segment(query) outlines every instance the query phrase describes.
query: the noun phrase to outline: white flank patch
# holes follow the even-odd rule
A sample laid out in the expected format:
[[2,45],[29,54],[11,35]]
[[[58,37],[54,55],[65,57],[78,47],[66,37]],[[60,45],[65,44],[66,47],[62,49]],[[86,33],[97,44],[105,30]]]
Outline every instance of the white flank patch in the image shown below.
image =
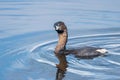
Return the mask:
[[108,50],[104,49],[98,49],[95,51],[102,53],[103,53],[103,54],[108,52]]

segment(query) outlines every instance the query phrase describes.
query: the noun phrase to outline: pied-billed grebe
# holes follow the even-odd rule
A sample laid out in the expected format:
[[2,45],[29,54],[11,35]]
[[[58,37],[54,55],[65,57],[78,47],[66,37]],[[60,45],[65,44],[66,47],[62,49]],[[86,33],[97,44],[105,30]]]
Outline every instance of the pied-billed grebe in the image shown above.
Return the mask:
[[91,47],[87,47],[75,48],[66,50],[66,45],[68,37],[68,34],[66,25],[63,23],[65,22],[59,21],[55,23],[54,26],[56,31],[57,31],[59,38],[58,43],[55,49],[55,54],[72,54],[79,58],[93,58],[98,56],[105,55],[106,52],[107,54],[107,50],[103,48]]

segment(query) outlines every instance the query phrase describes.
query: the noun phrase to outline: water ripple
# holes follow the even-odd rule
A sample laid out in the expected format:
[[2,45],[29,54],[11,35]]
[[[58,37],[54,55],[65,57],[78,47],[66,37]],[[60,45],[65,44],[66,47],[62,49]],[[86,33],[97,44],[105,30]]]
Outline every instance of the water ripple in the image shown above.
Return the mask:
[[[67,56],[67,60],[69,63],[69,67],[67,69],[67,73],[78,74],[76,75],[85,76],[95,76],[97,71],[97,74],[102,76],[102,75],[107,77],[108,76],[110,72],[108,71],[112,71],[113,72],[112,76],[114,77],[117,76],[113,74],[118,74],[114,71],[116,71],[120,68],[118,68],[120,66],[120,62],[115,59],[120,55],[116,50],[120,50],[119,48],[120,44],[119,43],[119,39],[120,33],[109,33],[107,34],[96,34],[92,35],[76,36],[70,37],[68,41],[67,47],[75,47],[87,45],[92,46],[102,47],[108,49],[109,52],[107,57],[99,57],[92,60],[85,60],[79,59],[81,60],[76,59],[75,57],[71,55]],[[48,64],[55,67],[55,64],[59,62],[58,61],[54,54],[54,49],[57,43],[57,40],[54,40],[50,41],[40,44],[35,45],[34,47],[30,49],[30,51],[32,55],[31,55],[33,59],[41,63]],[[115,69],[113,67],[113,66],[117,68]],[[100,76],[96,76],[97,78]],[[103,73],[104,70],[104,75]],[[115,40],[117,41],[114,41]]]

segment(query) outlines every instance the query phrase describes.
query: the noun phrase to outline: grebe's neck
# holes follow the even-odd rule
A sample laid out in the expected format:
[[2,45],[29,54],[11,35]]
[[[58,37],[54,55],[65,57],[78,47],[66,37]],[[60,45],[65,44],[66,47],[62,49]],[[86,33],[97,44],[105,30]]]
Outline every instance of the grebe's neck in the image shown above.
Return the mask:
[[63,70],[61,71],[66,71],[67,65],[66,55],[64,53],[65,48],[66,50],[66,46],[68,35],[67,30],[64,30],[64,32],[59,34],[58,35],[59,38],[58,43],[55,49],[55,53],[57,57],[59,60],[59,64],[56,65],[58,69]]
[[59,39],[58,42],[58,43],[55,49],[55,52],[58,53],[62,50],[65,50],[68,37],[67,29],[65,30],[63,31],[65,32],[58,34]]
[[56,45],[61,46],[65,47],[67,42],[68,35],[67,31],[65,31],[61,34],[58,34],[59,37],[58,44]]

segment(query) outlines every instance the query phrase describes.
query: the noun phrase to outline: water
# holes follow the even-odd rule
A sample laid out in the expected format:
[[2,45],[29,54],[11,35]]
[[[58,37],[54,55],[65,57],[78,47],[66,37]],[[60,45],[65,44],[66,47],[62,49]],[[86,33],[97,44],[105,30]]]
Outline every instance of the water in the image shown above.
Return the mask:
[[78,59],[71,55],[67,56],[68,65],[67,70],[65,76],[62,80],[84,80],[99,80],[119,80],[120,78],[119,74],[120,74],[120,47],[120,11],[119,7],[120,1],[118,0],[91,0],[93,1],[87,0],[86,1],[80,0],[63,0],[59,1],[53,0],[40,0],[42,1],[34,0],[7,0],[0,0],[0,80],[55,80],[57,69],[55,64],[58,64],[58,60],[55,56],[53,51],[57,43],[57,34],[54,30],[53,25],[56,21],[60,21],[60,20],[65,22],[68,28],[69,32],[69,39],[66,47],[74,46],[75,47],[88,45],[86,46],[93,46],[106,48],[109,52],[107,57],[99,57],[94,59],[86,60]]

